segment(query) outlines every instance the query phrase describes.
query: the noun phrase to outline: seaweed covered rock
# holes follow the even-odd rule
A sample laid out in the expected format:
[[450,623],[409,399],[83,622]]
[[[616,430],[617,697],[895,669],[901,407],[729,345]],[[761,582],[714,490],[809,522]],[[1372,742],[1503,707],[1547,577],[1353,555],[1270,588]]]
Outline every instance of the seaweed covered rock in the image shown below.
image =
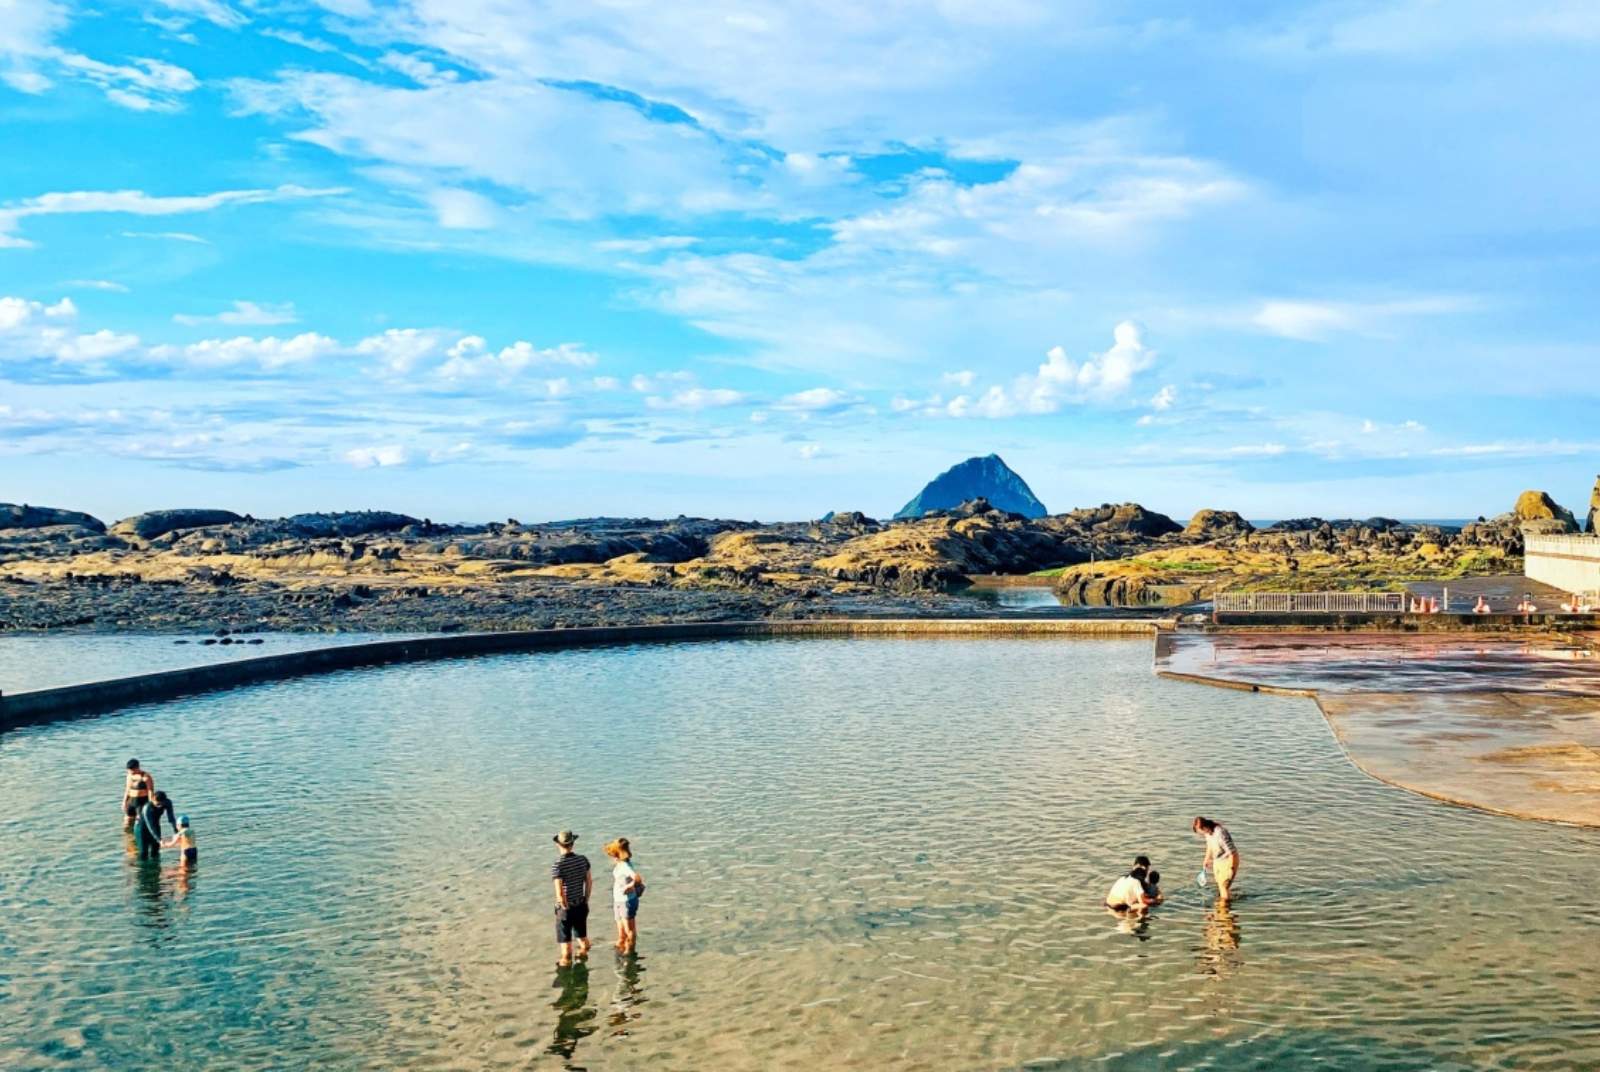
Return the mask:
[[1238,513],[1233,511],[1203,509],[1195,513],[1184,529],[1184,534],[1190,537],[1209,540],[1241,535],[1254,531],[1254,527]]
[[1516,518],[1530,531],[1545,533],[1568,533],[1578,531],[1577,520],[1571,512],[1558,504],[1544,491],[1528,490],[1519,495],[1513,510]]

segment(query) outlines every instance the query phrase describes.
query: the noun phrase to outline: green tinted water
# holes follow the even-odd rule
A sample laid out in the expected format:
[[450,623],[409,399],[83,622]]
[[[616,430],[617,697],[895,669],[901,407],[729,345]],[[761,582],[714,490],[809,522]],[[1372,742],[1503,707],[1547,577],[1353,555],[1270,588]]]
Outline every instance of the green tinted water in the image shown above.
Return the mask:
[[[1448,808],[1372,782],[1347,765],[1312,703],[1201,688],[1153,678],[1148,641],[861,639],[733,642],[536,654],[347,673],[248,689],[0,736],[0,1068],[39,1068],[1122,1068],[1591,1068],[1600,1063],[1600,965],[1595,964],[1600,835]],[[597,881],[596,950],[585,968],[555,971],[549,899],[550,834],[569,825],[594,860],[607,837],[629,835],[648,881],[637,961],[609,952],[608,880]],[[203,859],[194,873],[129,860],[115,812],[126,757],[138,754],[196,823]],[[1229,821],[1245,861],[1236,908],[1219,914],[1192,882],[1201,850],[1186,828],[1196,811]],[[1124,926],[1099,907],[1107,886],[1140,850],[1167,873],[1170,901],[1141,928]]]

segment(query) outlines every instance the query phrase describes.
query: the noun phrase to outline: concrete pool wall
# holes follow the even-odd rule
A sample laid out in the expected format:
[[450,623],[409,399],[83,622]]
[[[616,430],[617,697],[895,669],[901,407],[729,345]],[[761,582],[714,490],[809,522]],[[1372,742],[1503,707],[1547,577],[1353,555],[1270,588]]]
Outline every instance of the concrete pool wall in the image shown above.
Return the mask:
[[881,636],[1150,636],[1174,624],[1167,619],[805,619],[801,620],[694,623],[614,627],[594,627],[448,635],[327,647],[0,696],[0,730],[99,713],[120,707],[306,675],[391,664],[520,652],[597,646],[747,638]]

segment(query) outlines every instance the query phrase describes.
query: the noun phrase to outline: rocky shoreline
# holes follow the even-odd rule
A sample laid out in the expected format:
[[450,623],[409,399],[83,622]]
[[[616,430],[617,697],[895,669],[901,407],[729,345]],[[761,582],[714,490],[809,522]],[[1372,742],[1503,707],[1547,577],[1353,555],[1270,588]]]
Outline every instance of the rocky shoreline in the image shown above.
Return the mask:
[[221,510],[159,510],[106,524],[83,512],[0,503],[0,630],[445,632],[842,616],[983,617],[1005,613],[956,593],[978,575],[1054,588],[1066,605],[1109,612],[1201,601],[1222,588],[1348,588],[1521,572],[1522,531],[1573,531],[1577,520],[1541,492],[1529,492],[1508,513],[1454,530],[1377,518],[1360,521],[1293,520],[1258,530],[1234,511],[1202,510],[1185,524],[1131,502],[1036,517],[1001,511],[982,498],[913,518],[884,521],[845,511],[815,521],[768,524],[718,519],[591,519],[545,524],[446,525],[380,510],[258,519]]

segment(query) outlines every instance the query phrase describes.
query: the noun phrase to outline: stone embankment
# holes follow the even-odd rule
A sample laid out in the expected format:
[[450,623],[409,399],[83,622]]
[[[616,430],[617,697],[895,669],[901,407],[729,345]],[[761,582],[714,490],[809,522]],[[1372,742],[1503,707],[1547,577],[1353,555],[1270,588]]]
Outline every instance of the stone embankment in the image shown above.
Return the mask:
[[87,715],[136,704],[149,703],[269,681],[351,669],[453,658],[612,645],[778,637],[819,637],[1148,636],[1174,623],[1153,619],[834,619],[799,621],[703,622],[645,626],[598,627],[455,635],[342,645],[0,696],[0,731],[24,725]]

